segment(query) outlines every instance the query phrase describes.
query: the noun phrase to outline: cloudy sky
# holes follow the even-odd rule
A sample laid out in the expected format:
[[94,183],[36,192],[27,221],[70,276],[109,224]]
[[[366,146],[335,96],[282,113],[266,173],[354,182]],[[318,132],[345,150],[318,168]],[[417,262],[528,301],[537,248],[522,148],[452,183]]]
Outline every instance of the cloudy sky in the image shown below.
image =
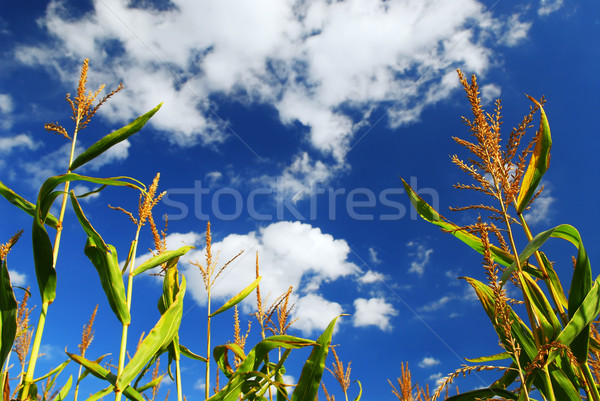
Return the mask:
[[[450,186],[464,178],[451,164],[448,156],[462,151],[450,138],[469,135],[459,117],[470,112],[455,69],[479,76],[483,101],[491,108],[494,99],[502,97],[506,134],[530,108],[525,93],[538,98],[545,94],[554,143],[551,169],[545,178],[546,191],[528,217],[536,231],[565,222],[578,226],[587,245],[600,240],[593,228],[600,219],[584,207],[598,197],[597,123],[600,58],[600,7],[593,1],[538,0],[527,4],[511,1],[314,0],[244,1],[141,0],[37,1],[0,3],[0,165],[2,182],[32,201],[45,177],[65,173],[70,143],[43,130],[46,122],[59,122],[71,132],[70,108],[63,96],[75,91],[82,60],[90,58],[89,88],[126,86],[102,108],[78,139],[78,151],[164,101],[162,108],[142,131],[90,164],[81,173],[102,176],[129,175],[149,184],[156,173],[161,172],[160,190],[168,191],[154,215],[168,215],[168,246],[195,245],[180,266],[189,280],[181,342],[199,352],[203,347],[207,298],[197,268],[188,261],[204,260],[204,228],[210,218],[214,233],[213,247],[222,263],[244,250],[214,287],[215,304],[223,302],[253,280],[257,252],[263,278],[261,290],[272,301],[292,285],[295,323],[291,334],[316,338],[334,316],[344,313],[334,338],[341,359],[352,362],[352,378],[361,380],[367,399],[393,399],[386,380],[400,376],[400,362],[409,362],[415,380],[431,385],[469,358],[498,352],[497,342],[476,299],[459,276],[483,277],[479,256],[416,217],[397,177],[402,176],[444,215],[450,205],[465,205],[469,200]],[[81,251],[85,242],[73,214],[68,211],[58,270],[58,297],[51,309],[44,343],[46,354],[40,369],[61,363],[65,344],[75,351],[82,327],[96,303],[100,304],[96,340],[89,352],[98,355],[117,351],[120,329],[102,295],[94,269]],[[125,216],[107,208],[107,204],[136,209],[136,194],[109,189],[86,199],[82,207],[101,233],[124,256],[135,231]],[[35,275],[29,254],[29,217],[20,215],[6,202],[0,202],[0,243],[22,227],[26,234],[8,257],[14,283],[35,288]],[[150,329],[157,318],[155,303],[162,289],[154,277],[140,277],[134,287],[132,337]],[[203,386],[201,366],[190,363],[183,375],[189,400]],[[217,325],[216,342],[232,341],[231,315],[222,315]],[[464,390],[489,384],[493,377],[481,375],[459,385]],[[465,225],[476,216],[458,214],[450,218]],[[153,245],[147,231],[142,235],[142,253]],[[253,311],[253,301],[243,304],[244,317]],[[89,392],[99,389],[100,383],[88,379]],[[92,186],[79,184],[78,191],[85,192]],[[300,372],[287,372],[296,381]]]

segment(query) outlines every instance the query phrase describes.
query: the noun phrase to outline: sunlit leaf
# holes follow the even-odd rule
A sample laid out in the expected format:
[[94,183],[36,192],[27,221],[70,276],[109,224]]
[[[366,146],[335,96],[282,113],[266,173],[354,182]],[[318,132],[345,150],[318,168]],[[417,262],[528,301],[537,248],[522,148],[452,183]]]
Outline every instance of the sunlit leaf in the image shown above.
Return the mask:
[[225,304],[216,311],[211,314],[210,317],[213,317],[231,308],[236,305],[248,296],[259,284],[262,277],[260,276],[254,280],[254,282],[249,285],[239,293],[226,302]]

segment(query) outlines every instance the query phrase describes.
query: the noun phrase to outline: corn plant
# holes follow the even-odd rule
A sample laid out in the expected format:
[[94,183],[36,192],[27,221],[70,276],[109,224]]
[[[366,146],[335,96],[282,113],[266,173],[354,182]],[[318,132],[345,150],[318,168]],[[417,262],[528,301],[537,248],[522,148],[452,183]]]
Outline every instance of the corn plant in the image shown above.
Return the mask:
[[[532,103],[529,112],[510,134],[505,146],[501,139],[501,101],[497,100],[492,115],[483,110],[475,75],[469,82],[459,70],[459,78],[465,89],[473,114],[473,120],[462,117],[471,133],[471,139],[453,138],[472,154],[467,163],[457,156],[452,156],[452,162],[471,177],[474,182],[455,184],[458,189],[477,191],[493,199],[494,203],[471,205],[453,210],[475,210],[481,213],[490,213],[489,220],[480,218],[471,225],[459,226],[441,215],[416,194],[403,179],[403,183],[412,203],[421,217],[462,241],[482,255],[488,284],[469,277],[463,277],[474,289],[499,338],[503,349],[501,353],[471,360],[482,365],[466,366],[449,376],[431,398],[435,400],[457,375],[481,370],[502,369],[505,373],[490,386],[447,398],[454,401],[489,399],[493,397],[516,400],[529,400],[535,389],[546,400],[580,400],[583,393],[588,400],[600,401],[595,363],[600,347],[597,339],[590,339],[593,323],[600,311],[600,277],[593,281],[591,265],[579,233],[572,225],[563,224],[534,235],[528,225],[525,213],[540,193],[540,181],[549,167],[551,140],[549,121],[543,107],[544,101],[529,97]],[[554,267],[541,248],[552,238],[567,240],[577,249],[568,297]],[[538,111],[540,115],[539,128],[531,141],[524,146],[520,144]],[[519,300],[509,299],[505,288],[513,284],[519,292]],[[523,229],[527,242],[519,245],[515,230]],[[486,365],[499,360],[508,360],[510,366],[506,368]],[[524,304],[525,313],[519,314],[511,305],[516,302]]]
[[[78,397],[80,381],[91,375],[103,380],[105,387],[88,397],[88,401],[98,400],[114,392],[116,401],[124,398],[137,401],[145,401],[145,391],[151,390],[153,400],[163,376],[157,372],[159,359],[165,353],[168,359],[167,372],[176,384],[178,401],[184,401],[180,361],[182,355],[206,365],[206,392],[203,398],[212,400],[263,399],[265,393],[275,386],[278,401],[288,399],[286,386],[283,382],[284,363],[292,349],[312,347],[312,352],[305,363],[298,383],[291,397],[292,401],[315,401],[337,318],[333,320],[317,341],[290,336],[284,333],[288,326],[283,318],[277,335],[266,336],[247,353],[237,344],[220,345],[211,350],[211,319],[237,305],[259,287],[260,276],[213,312],[211,308],[210,291],[216,279],[226,266],[217,270],[210,249],[210,222],[207,227],[207,264],[195,263],[201,270],[208,296],[206,357],[198,355],[180,343],[179,333],[187,284],[186,277],[178,271],[178,260],[194,247],[184,246],[172,251],[166,248],[166,233],[159,234],[151,210],[158,204],[164,194],[158,192],[159,173],[148,187],[137,180],[124,176],[106,178],[85,176],[74,172],[139,131],[160,108],[161,104],[119,129],[103,137],[76,157],[74,153],[77,137],[104,103],[122,88],[122,84],[94,105],[103,87],[94,92],[87,92],[88,60],[84,60],[76,97],[67,96],[75,125],[71,135],[58,123],[45,124],[46,130],[59,134],[72,143],[66,174],[50,177],[42,184],[35,203],[28,201],[0,182],[0,194],[15,206],[32,216],[32,250],[38,287],[42,304],[32,343],[26,296],[20,304],[16,300],[7,267],[8,253],[18,240],[20,232],[0,248],[0,359],[3,400],[10,399],[8,358],[14,343],[21,367],[21,379],[13,397],[21,401],[57,401],[66,399],[73,383],[72,374],[58,390],[54,390],[59,376],[72,360],[80,366],[76,379],[74,399]],[[69,359],[45,374],[35,378],[35,370],[49,308],[56,297],[56,285],[59,268],[56,263],[63,231],[63,221],[69,200],[77,220],[87,238],[83,251],[97,272],[100,286],[121,330],[118,364],[114,372],[100,364],[107,354],[89,360],[87,350],[92,338],[92,318],[84,330],[79,354],[66,352]],[[126,214],[135,226],[123,268],[119,264],[117,248],[104,239],[87,216],[78,199],[91,194],[76,195],[68,189],[75,180],[99,185],[97,192],[109,186],[138,191],[140,199],[136,216],[120,205],[113,208]],[[157,267],[163,277],[162,293],[158,296],[158,308],[161,316],[149,333],[142,337],[133,356],[127,362],[128,336],[132,312],[133,283],[137,276]],[[136,257],[141,229],[149,222],[156,250],[149,259],[136,266]],[[211,360],[215,361],[220,370],[228,379],[228,383],[211,397],[208,392]],[[50,213],[51,206],[61,197],[61,205],[58,218]],[[278,351],[278,363],[270,362],[269,353]],[[231,352],[238,362],[233,369],[228,359]],[[55,230],[53,242],[47,229]],[[153,366],[152,376],[144,379]],[[171,369],[174,361],[175,375]]]

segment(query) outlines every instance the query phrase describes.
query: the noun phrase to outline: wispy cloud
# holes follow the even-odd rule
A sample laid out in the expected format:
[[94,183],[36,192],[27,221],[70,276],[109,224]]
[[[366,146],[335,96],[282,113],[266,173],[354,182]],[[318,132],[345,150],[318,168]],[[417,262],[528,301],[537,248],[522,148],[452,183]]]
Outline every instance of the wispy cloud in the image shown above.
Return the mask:
[[417,309],[420,311],[427,312],[432,312],[440,309],[444,307],[448,302],[452,301],[455,297],[450,295],[446,296],[444,296],[437,300],[427,304]]
[[563,0],[540,0],[540,5],[538,9],[538,13],[541,17],[542,16],[548,15],[554,12],[559,10],[563,5]]
[[433,253],[433,248],[428,248],[423,245],[413,241],[410,241],[407,245],[409,248],[414,249],[409,255],[413,260],[410,264],[409,273],[415,273],[420,276],[424,275],[425,268],[429,262],[431,254]]
[[14,136],[8,137],[0,137],[0,153],[6,154],[11,152],[15,149],[21,148],[25,148],[30,150],[34,150],[38,148],[41,144],[34,141],[29,135],[23,134],[19,134]]

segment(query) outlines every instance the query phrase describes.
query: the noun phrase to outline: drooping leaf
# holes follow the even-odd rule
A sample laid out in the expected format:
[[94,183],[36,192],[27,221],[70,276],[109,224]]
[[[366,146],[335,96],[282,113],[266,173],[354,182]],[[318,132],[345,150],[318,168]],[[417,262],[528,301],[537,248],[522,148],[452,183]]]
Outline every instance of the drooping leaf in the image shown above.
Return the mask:
[[[419,196],[415,193],[411,187],[401,178],[402,182],[411,202],[420,216],[425,220],[439,227],[459,239],[478,252],[483,254],[484,250],[483,244],[478,237],[461,229],[461,228],[444,217],[428,204]],[[511,265],[514,260],[513,256],[509,253],[495,246],[491,246],[490,249],[492,256],[496,262],[505,266]]]
[[155,113],[159,110],[162,105],[162,103],[142,116],[137,118],[127,125],[107,135],[92,145],[77,157],[70,165],[69,170],[72,171],[97,157],[115,145],[123,141],[140,130]]
[[[18,207],[33,217],[35,214],[35,210],[36,206],[19,195],[17,194],[0,181],[0,195],[1,195],[14,205]],[[49,213],[45,223],[51,227],[56,228],[58,221],[56,217]]]
[[358,397],[355,397],[354,401],[360,401],[360,400],[362,396],[362,386],[360,381],[356,380],[357,383],[359,387],[359,392],[357,396]]
[[118,388],[122,388],[128,385],[133,379],[144,367],[151,358],[162,348],[170,344],[175,336],[178,332],[181,322],[183,307],[183,300],[186,288],[186,281],[183,275],[180,288],[173,303],[161,317],[155,326],[141,343],[137,351],[131,360],[124,369],[116,384]]
[[249,285],[239,293],[226,302],[225,304],[216,311],[211,314],[210,317],[213,317],[231,308],[236,305],[248,296],[259,284],[262,277],[260,276],[254,280],[254,282]]
[[1,262],[0,271],[0,366],[4,366],[6,360],[12,349],[13,344],[15,340],[17,329],[17,303],[11,283],[7,265],[7,260],[5,259]]
[[541,113],[540,124],[539,130],[540,134],[537,141],[528,166],[522,181],[520,191],[517,200],[517,210],[518,214],[522,214],[529,202],[535,193],[542,177],[549,167],[550,155],[550,150],[552,143],[551,135],[548,120],[543,108],[539,102],[528,95],[528,98],[538,106]]
[[55,191],[57,186],[66,182],[79,180],[103,185],[118,186],[126,186],[142,190],[142,187],[131,182],[123,180],[128,177],[99,178],[83,176],[71,173],[48,178],[40,188],[35,208],[32,231],[32,242],[34,261],[36,276],[43,304],[49,304],[54,301],[56,294],[56,272],[54,264],[53,247],[49,236],[45,228],[46,221],[49,216],[49,211],[52,205],[58,196],[64,194],[60,191]]
[[335,325],[339,316],[332,320],[326,329],[317,340],[317,346],[314,347],[307,361],[303,367],[299,381],[292,395],[291,401],[314,401],[318,392],[319,386],[325,366],[325,362],[329,349]]

